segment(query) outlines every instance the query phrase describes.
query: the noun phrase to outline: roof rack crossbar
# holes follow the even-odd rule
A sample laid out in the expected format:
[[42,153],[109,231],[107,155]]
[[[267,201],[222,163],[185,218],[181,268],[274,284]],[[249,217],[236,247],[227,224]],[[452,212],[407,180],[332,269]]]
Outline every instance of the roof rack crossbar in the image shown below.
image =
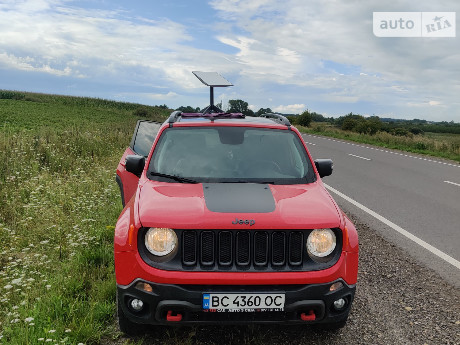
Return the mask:
[[284,116],[280,114],[274,113],[266,113],[259,116],[267,118],[277,121],[284,125],[289,126],[287,127],[291,126],[291,124],[289,120]]

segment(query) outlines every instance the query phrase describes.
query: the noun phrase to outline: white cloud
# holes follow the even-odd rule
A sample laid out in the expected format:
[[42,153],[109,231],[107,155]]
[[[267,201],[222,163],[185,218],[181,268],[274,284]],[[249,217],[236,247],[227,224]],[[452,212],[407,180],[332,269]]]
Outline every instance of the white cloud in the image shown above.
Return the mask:
[[[221,18],[230,18],[234,25],[246,32],[244,38],[240,33],[236,36],[229,33],[220,37],[221,41],[240,49],[238,56],[245,61],[245,73],[256,73],[271,81],[276,81],[280,84],[292,84],[307,88],[324,89],[319,99],[328,99],[329,90],[337,96],[329,97],[332,102],[363,102],[374,103],[380,107],[395,107],[399,113],[405,113],[407,104],[414,101],[425,106],[426,114],[434,114],[433,106],[424,100],[434,94],[442,104],[448,105],[452,110],[438,115],[458,116],[459,108],[455,101],[460,93],[460,46],[455,43],[456,39],[384,39],[375,37],[372,32],[372,11],[395,11],[402,8],[408,11],[439,10],[439,5],[428,1],[414,3],[408,0],[402,0],[389,4],[382,4],[375,1],[363,2],[359,1],[335,2],[291,0],[279,1],[262,1],[253,6],[246,6],[243,11],[234,8],[241,2],[233,0],[220,0],[211,2],[215,8],[220,11]],[[293,61],[276,61],[276,53],[284,49],[290,50]],[[340,70],[340,66],[354,65],[360,69],[356,75],[348,75]],[[339,66],[336,73],[322,69],[322,61],[332,61]],[[457,1],[451,0],[443,3],[443,7],[453,10],[458,8]],[[303,101],[314,102],[318,97],[316,92],[310,99],[304,89],[306,96]]]
[[71,68],[67,66],[63,70],[53,68],[46,64],[36,64],[35,59],[28,56],[24,57],[18,57],[5,53],[0,53],[0,63],[10,68],[15,68],[24,71],[29,71],[44,72],[55,75],[60,76],[69,76],[72,72]]
[[148,97],[152,99],[159,100],[164,100],[174,98],[178,96],[178,94],[174,92],[171,91],[165,94],[147,94],[147,98]]
[[[0,18],[0,55],[0,66],[14,69],[47,72],[56,75],[67,75],[91,78],[119,78],[124,74],[127,78],[140,77],[145,85],[160,80],[165,84],[183,88],[201,87],[200,83],[196,81],[189,71],[199,69],[216,69],[230,63],[222,63],[224,54],[194,48],[186,45],[192,39],[184,25],[168,19],[154,20],[129,17],[121,11],[89,10],[69,6],[72,2],[53,0],[27,0],[20,2],[12,2],[1,5]],[[129,69],[143,70],[142,75],[136,76],[130,75]]]
[[274,108],[273,107],[273,111],[281,113],[290,113],[294,114],[295,113],[299,113],[303,112],[306,108],[306,105],[304,104],[293,104],[289,105],[280,105]]

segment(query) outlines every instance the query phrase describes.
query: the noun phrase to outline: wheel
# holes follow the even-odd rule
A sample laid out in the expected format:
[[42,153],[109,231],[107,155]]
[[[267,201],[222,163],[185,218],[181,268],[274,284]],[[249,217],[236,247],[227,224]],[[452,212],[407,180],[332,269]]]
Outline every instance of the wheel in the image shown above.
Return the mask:
[[117,291],[117,312],[118,320],[120,331],[128,335],[133,336],[144,334],[148,329],[146,325],[133,322],[126,317],[124,313],[122,308],[120,299]]

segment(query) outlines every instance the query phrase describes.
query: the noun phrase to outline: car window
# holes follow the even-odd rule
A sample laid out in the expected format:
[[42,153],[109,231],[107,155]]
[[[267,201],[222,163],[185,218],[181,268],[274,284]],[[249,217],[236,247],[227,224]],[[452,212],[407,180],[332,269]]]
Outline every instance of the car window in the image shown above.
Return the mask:
[[[314,182],[315,178],[310,160],[299,138],[294,132],[287,130],[253,128],[241,127],[198,127],[176,128],[172,127],[165,130],[159,140],[149,165],[149,172],[171,175],[192,179],[199,182],[252,182],[286,184]],[[153,179],[164,180],[157,176],[149,176]]]
[[145,121],[139,121],[130,146],[138,155],[142,155],[147,157],[149,153],[158,131],[158,124],[156,123]]

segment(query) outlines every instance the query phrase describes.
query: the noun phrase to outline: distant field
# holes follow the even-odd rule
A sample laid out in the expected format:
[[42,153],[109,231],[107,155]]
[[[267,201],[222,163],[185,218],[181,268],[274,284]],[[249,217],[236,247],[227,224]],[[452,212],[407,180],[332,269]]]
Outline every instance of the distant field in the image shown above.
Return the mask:
[[354,132],[341,130],[327,123],[312,123],[310,127],[300,127],[300,130],[307,133],[322,135],[362,143],[410,152],[434,156],[449,159],[460,162],[460,134],[434,133],[428,132],[421,135],[398,136],[383,132],[379,132],[375,135],[361,134]]
[[115,335],[116,331],[107,327],[112,324],[115,313],[115,286],[113,262],[113,229],[121,209],[120,195],[115,179],[115,169],[123,151],[129,143],[137,118],[134,114],[143,114],[153,119],[164,120],[169,110],[95,99],[0,91],[0,222],[0,344],[96,344],[104,334]]

